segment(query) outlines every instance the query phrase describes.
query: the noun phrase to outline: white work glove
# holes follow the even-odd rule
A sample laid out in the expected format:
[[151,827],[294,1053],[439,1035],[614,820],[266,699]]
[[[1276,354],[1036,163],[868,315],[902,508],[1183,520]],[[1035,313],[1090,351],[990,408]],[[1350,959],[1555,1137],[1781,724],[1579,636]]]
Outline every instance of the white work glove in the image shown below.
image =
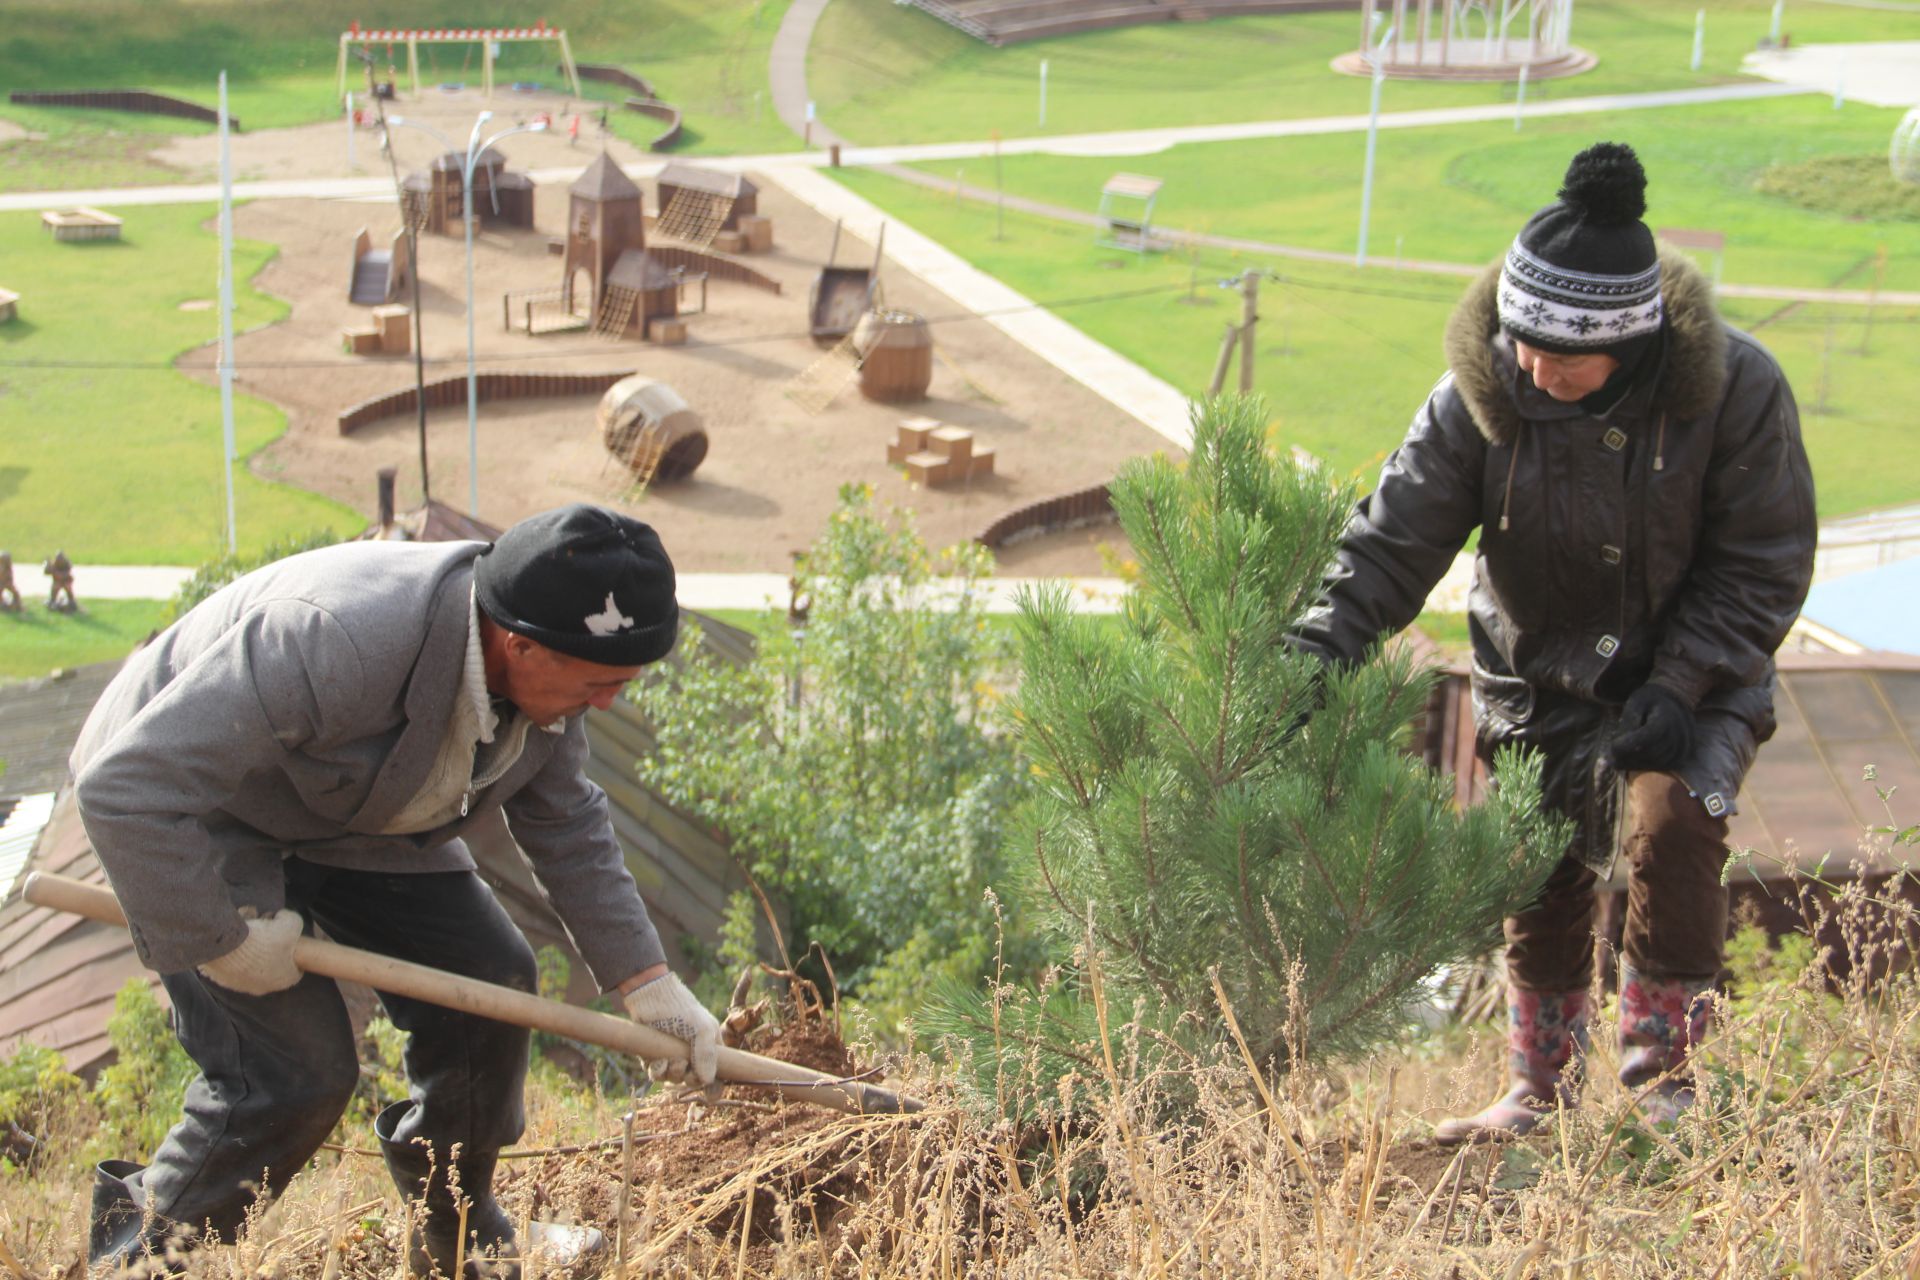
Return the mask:
[[[632,1020],[689,1043],[690,1069],[697,1082],[703,1086],[713,1083],[716,1075],[720,1027],[718,1020],[701,1004],[674,973],[670,972],[647,982],[624,996],[624,1003]],[[649,1072],[655,1079],[676,1079],[686,1068],[671,1059],[647,1063]]]
[[302,917],[294,911],[282,909],[264,918],[246,918],[247,936],[235,949],[198,967],[205,978],[229,990],[256,996],[271,994],[291,987],[300,981],[303,973],[294,965],[293,950],[304,929]]

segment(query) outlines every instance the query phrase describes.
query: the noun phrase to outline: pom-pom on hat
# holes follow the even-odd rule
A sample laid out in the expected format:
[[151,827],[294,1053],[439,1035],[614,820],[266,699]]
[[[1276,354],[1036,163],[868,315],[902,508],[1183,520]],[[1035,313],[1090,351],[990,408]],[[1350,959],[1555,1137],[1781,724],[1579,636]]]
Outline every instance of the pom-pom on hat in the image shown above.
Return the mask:
[[1499,322],[1512,336],[1532,346],[1561,354],[1631,353],[1658,334],[1662,320],[1659,259],[1652,234],[1644,224],[1646,175],[1631,147],[1603,141],[1583,151],[1571,161],[1556,202],[1536,212],[1516,238],[1505,259],[1498,294]]
[[673,566],[654,530],[647,524],[599,507],[575,504],[529,517],[509,529],[475,561],[475,596],[480,609],[496,624],[564,654],[608,666],[640,666],[657,661],[670,653],[677,635],[678,614]]

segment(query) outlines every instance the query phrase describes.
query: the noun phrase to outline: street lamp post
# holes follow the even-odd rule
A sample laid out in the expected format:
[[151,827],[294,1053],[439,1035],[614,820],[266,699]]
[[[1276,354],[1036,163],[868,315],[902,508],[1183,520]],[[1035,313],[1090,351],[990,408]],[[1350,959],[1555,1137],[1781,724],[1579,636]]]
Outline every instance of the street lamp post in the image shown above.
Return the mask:
[[[462,194],[465,235],[467,388],[469,451],[469,516],[479,517],[476,339],[475,335],[474,240],[475,212],[473,202],[472,177],[478,158],[501,139],[515,134],[544,131],[548,125],[543,121],[514,126],[481,140],[482,129],[492,117],[492,112],[483,110],[476,117],[462,161]],[[396,117],[388,123],[421,130],[439,140],[449,153],[456,150],[452,143],[439,131],[417,121]]]

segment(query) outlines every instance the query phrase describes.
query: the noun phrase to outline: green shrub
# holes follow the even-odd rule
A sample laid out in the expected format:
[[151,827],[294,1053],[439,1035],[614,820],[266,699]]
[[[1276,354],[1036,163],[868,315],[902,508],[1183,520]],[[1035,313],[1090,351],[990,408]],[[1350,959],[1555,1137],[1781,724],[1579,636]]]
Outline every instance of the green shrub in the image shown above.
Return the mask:
[[256,553],[224,555],[203,563],[170,600],[165,624],[176,620],[215,592],[249,572],[292,555],[338,543],[340,538],[329,530],[313,530],[306,533],[277,539]]
[[[1009,740],[989,727],[1007,660],[1004,634],[983,616],[991,557],[971,544],[932,554],[904,514],[883,511],[865,487],[847,486],[824,534],[798,566],[800,594],[811,602],[804,626],[766,635],[753,662],[741,667],[703,652],[695,640],[683,640],[684,664],[663,664],[636,683],[630,696],[654,727],[658,748],[638,764],[643,778],[672,801],[726,831],[734,856],[791,911],[790,955],[798,962],[815,941],[829,954],[842,991],[885,1006],[870,1008],[883,1027],[897,1024],[925,994],[909,975],[883,980],[901,949],[944,957],[982,956],[993,927],[984,892],[1005,872],[1005,820],[1026,785],[1025,771]],[[744,913],[735,947],[746,948]]]
[[1775,164],[1766,169],[1755,182],[1755,190],[1813,211],[1836,214],[1858,221],[1920,221],[1920,186],[1899,182],[1892,175],[1886,154],[1821,156],[1792,164]]
[[116,1060],[100,1073],[93,1092],[101,1113],[101,1124],[89,1148],[92,1159],[140,1157],[154,1150],[180,1116],[184,1091],[199,1072],[172,1032],[168,1014],[161,1007],[149,983],[138,977],[129,979],[117,994],[107,1029]]

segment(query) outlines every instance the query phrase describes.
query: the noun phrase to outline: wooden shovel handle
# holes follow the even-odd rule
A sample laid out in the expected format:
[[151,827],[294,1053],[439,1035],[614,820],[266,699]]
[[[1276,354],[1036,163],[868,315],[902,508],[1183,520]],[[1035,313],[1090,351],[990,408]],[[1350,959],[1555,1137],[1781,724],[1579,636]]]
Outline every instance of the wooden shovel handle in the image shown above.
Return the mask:
[[[687,1042],[629,1020],[421,965],[304,936],[295,945],[293,960],[302,971],[358,983],[440,1006],[617,1050],[647,1060],[688,1060]],[[802,1066],[723,1046],[719,1049],[718,1078],[722,1081],[767,1086],[790,1098],[857,1114],[917,1112],[923,1103],[876,1086],[847,1081]],[[24,882],[23,897],[34,904],[123,927],[128,923],[121,905],[109,888],[37,871]]]

